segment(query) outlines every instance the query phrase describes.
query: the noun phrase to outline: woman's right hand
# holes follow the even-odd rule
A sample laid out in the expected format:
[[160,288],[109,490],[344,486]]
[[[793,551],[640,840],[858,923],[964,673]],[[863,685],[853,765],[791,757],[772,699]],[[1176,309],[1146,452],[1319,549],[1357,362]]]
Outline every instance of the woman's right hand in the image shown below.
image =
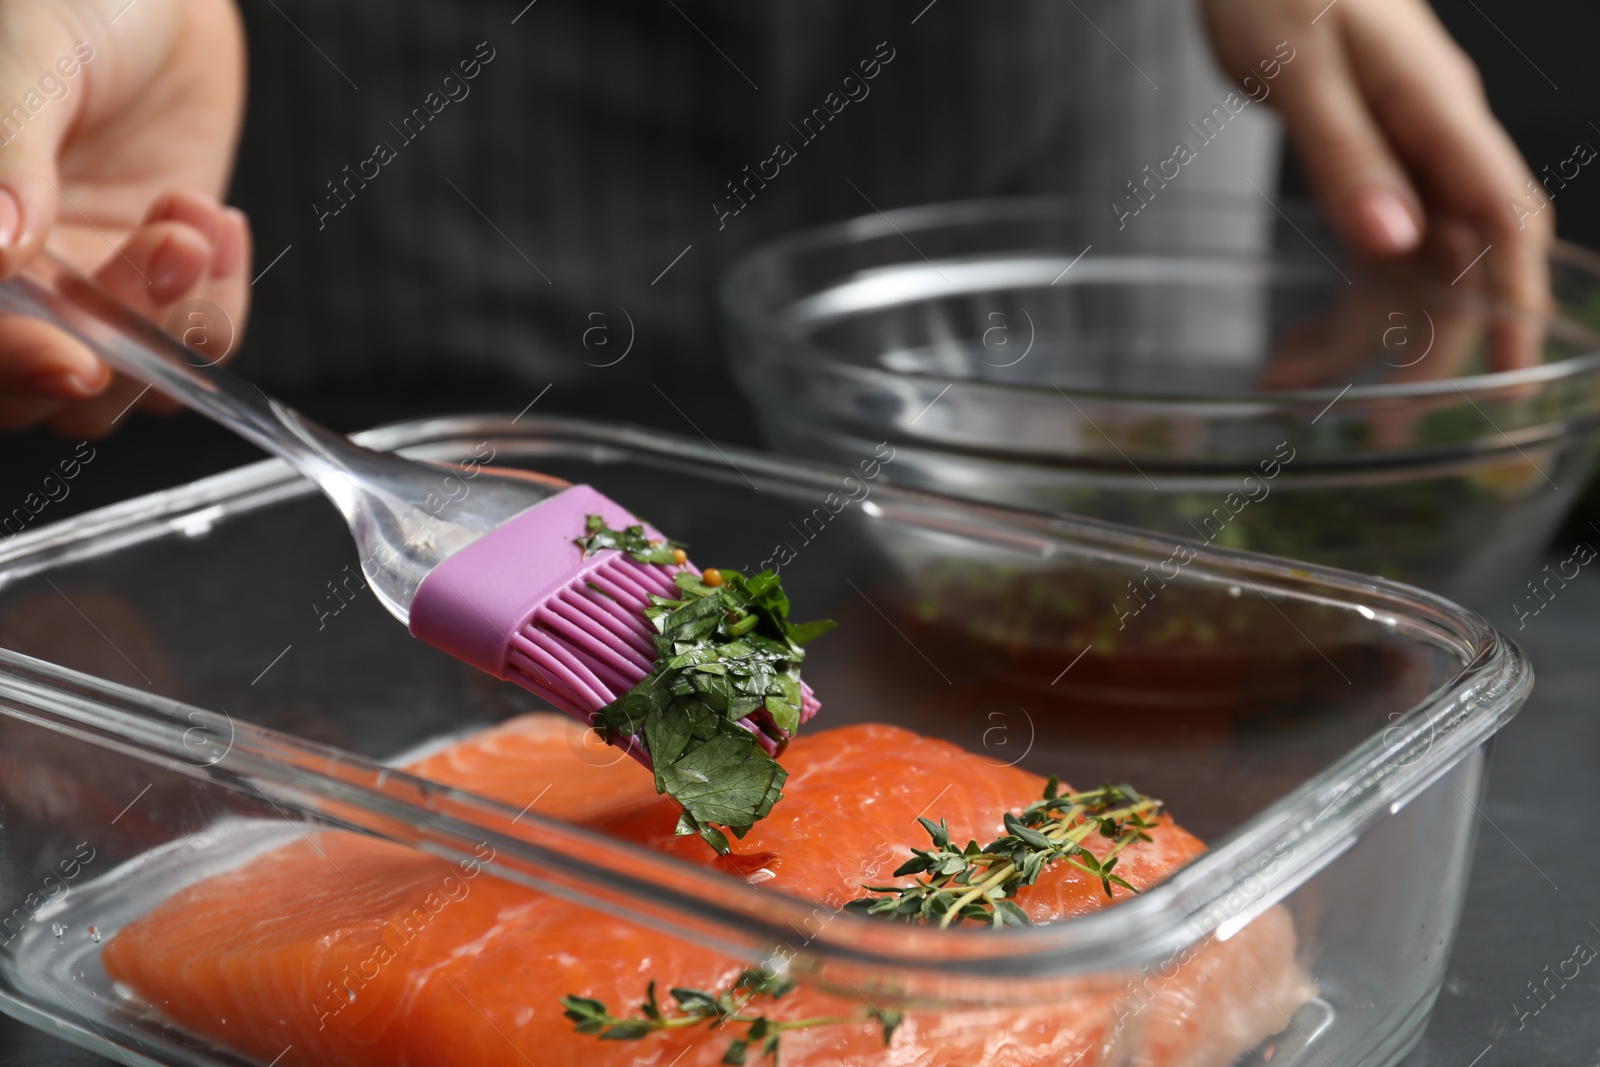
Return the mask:
[[[180,335],[186,331],[185,304],[199,300],[216,306],[229,321],[212,324],[230,348],[242,331],[248,307],[251,241],[244,214],[221,206],[243,113],[245,54],[242,27],[232,0],[0,0],[0,278],[11,277],[46,246],[151,320]],[[96,437],[108,432],[135,400],[151,410],[172,407],[139,383],[114,374],[77,341],[39,320],[4,314],[0,319],[0,429],[18,429],[44,422],[69,437]]]

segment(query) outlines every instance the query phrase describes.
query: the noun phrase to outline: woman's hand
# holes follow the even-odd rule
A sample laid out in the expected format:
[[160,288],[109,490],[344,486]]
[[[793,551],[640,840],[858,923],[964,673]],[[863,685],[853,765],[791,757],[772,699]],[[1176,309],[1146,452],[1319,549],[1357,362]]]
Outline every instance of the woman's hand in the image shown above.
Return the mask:
[[[1530,312],[1543,312],[1549,303],[1547,251],[1553,232],[1554,213],[1507,134],[1490,113],[1477,70],[1422,0],[1205,0],[1206,19],[1215,51],[1230,76],[1270,86],[1266,102],[1280,110],[1320,204],[1346,243],[1359,254],[1388,259],[1424,251],[1438,235],[1457,245],[1463,228],[1486,254],[1472,269],[1487,271],[1488,288],[1506,302]],[[1538,328],[1530,324],[1496,339],[1500,366],[1522,366],[1538,361]],[[1287,42],[1295,54],[1270,83],[1262,82],[1261,61],[1271,59],[1279,42]]]
[[[101,283],[130,306],[179,335],[194,331],[185,304],[199,299],[215,305],[230,322],[210,323],[212,352],[242,332],[248,304],[251,243],[243,213],[221,207],[241,119],[244,88],[244,41],[233,0],[0,0],[0,276],[10,277],[45,246]],[[84,437],[103,435],[144,390],[144,385],[114,375],[74,339],[41,322],[20,316],[0,316],[0,428],[16,429],[44,422],[65,435]],[[151,393],[138,402],[153,409],[170,405]]]

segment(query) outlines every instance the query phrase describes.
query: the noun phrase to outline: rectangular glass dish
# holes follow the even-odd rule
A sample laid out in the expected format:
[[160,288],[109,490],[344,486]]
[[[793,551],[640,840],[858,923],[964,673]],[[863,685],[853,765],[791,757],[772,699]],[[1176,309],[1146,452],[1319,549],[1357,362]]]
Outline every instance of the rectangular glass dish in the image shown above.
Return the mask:
[[[1519,648],[1472,613],[1427,593],[1372,578],[1185,544],[1128,529],[963,502],[885,485],[891,448],[835,468],[588,421],[469,417],[406,424],[360,434],[363,443],[435,461],[522,466],[592,485],[688,544],[700,565],[780,570],[799,619],[835,617],[841,628],[812,646],[805,670],[824,707],[808,730],[874,720],[901,725],[1003,763],[1079,784],[1132,781],[1211,848],[1135,899],[1053,924],[1001,931],[915,927],[828,909],[539,814],[533,786],[522,810],[393,770],[399,757],[540,707],[536,699],[413,640],[364,590],[355,550],[335,509],[278,461],[264,462],[27,533],[0,546],[0,1011],[133,1063],[265,1066],[172,1027],[118,994],[100,961],[105,942],[175,892],[319,828],[340,828],[469,865],[494,878],[537,889],[757,964],[782,959],[794,978],[861,1003],[905,1005],[913,1016],[1115,1003],[1119,1022],[1198,951],[1232,940],[1268,913],[1293,922],[1295,957],[1315,994],[1242,1057],[1171,1059],[1192,1064],[1394,1064],[1419,1036],[1443,977],[1463,897],[1492,737],[1525,701],[1533,676]],[[647,1044],[607,1042],[594,1062],[627,1062],[654,1063]],[[529,1005],[565,1030],[558,1005]],[[584,953],[583,928],[571,931],[571,952]],[[902,845],[927,843],[911,825]]]

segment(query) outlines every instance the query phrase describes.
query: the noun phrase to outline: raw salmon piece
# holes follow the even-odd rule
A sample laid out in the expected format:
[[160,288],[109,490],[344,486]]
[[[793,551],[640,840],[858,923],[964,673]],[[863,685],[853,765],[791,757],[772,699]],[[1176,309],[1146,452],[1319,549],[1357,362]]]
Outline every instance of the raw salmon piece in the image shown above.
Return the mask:
[[1128,1067],[1209,1067],[1229,1063],[1273,1033],[1286,1029],[1293,1013],[1317,992],[1284,952],[1296,943],[1292,920],[1286,909],[1274,906],[1226,942],[1183,951],[1128,985],[1117,1009],[1117,1048],[1126,1051]]
[[[572,927],[530,946],[522,939],[503,938],[449,969],[445,990],[417,1001],[408,1063],[501,1065],[521,1062],[517,1054],[542,1067],[709,1067],[719,1064],[735,1033],[697,1027],[632,1042],[604,1042],[577,1032],[552,1006],[562,995],[578,991],[605,1001],[616,1013],[629,1014],[642,999],[652,978],[663,985],[658,995],[668,1003],[665,986],[680,984],[716,991],[733,983],[745,967],[737,962],[663,935],[616,921],[600,921],[582,909],[556,910]],[[878,1067],[915,1064],[921,1067],[1041,1067],[1077,1061],[1084,1067],[1098,1067],[1115,1021],[1113,998],[1101,997],[1022,1012],[999,1011],[914,1015],[903,1024],[886,1050],[878,1023],[868,1022],[794,1031],[783,1037],[782,1063],[795,1067]],[[813,989],[800,989],[779,1000],[758,1002],[760,1012],[782,1019],[848,1016],[859,1011],[859,1002],[837,998]]]
[[413,774],[544,815],[575,821],[600,821],[615,813],[632,809],[656,799],[652,775],[623,751],[608,745],[593,731],[566,715],[529,713],[506,721],[405,766]]
[[[798,736],[782,760],[790,772],[782,801],[734,847],[732,856],[719,859],[697,838],[674,836],[678,808],[669,800],[656,797],[643,809],[625,812],[603,824],[604,831],[696,863],[722,866],[755,882],[836,908],[863,895],[862,885],[907,884],[892,872],[911,856],[911,847],[930,848],[929,836],[916,819],[945,820],[955,845],[974,839],[984,846],[1004,833],[1003,816],[1042,798],[1045,779],[1015,767],[1000,766],[946,742],[892,726],[868,723]],[[1109,903],[1100,881],[1066,864],[1055,864],[1017,900],[1035,921],[1057,920],[1097,910]],[[1124,851],[1116,872],[1140,890],[1147,889],[1205,849],[1202,843],[1162,815],[1149,843]],[[1112,842],[1095,835],[1084,846],[1103,856]],[[1128,890],[1113,887],[1118,900],[1131,895]]]
[[[559,1007],[559,997],[579,990],[624,1011],[641,998],[650,979],[719,991],[737,978],[743,965],[703,949],[379,840],[332,831],[267,856],[270,871],[251,865],[180,893],[107,944],[105,967],[178,1025],[266,1063],[292,1064],[507,1065],[530,1062],[543,1067],[638,1065],[708,1067],[719,1062],[733,1035],[698,1028],[633,1042],[602,1042],[574,1031]],[[808,1067],[891,1064],[961,1065],[1097,1064],[1115,1025],[1112,998],[1104,996],[1022,1012],[996,1010],[911,1016],[886,1052],[876,1023],[825,1027],[786,1035],[783,1062]],[[763,1009],[783,1019],[851,1014],[856,1004],[802,989]],[[282,895],[290,884],[300,893],[294,914],[283,914]],[[356,888],[369,880],[383,883],[380,891]]]
[[[722,990],[744,965],[698,946],[481,874],[475,862],[457,865],[376,839],[325,831],[182,891],[112,938],[102,955],[108,973],[181,1027],[267,1063],[334,1064],[694,1067],[719,1063],[733,1034],[697,1027],[623,1043],[577,1034],[560,1012],[561,995],[589,995],[628,1015],[652,979],[669,986]],[[1178,960],[1163,980],[1031,1008],[912,1013],[886,1050],[876,1023],[825,1026],[784,1035],[784,1064],[806,1067],[1050,1067],[1134,1063],[1158,1067],[1220,1067],[1281,1026],[1311,991],[1293,962],[1295,939],[1286,913],[1276,908],[1225,943],[1207,945]],[[671,836],[675,814],[632,760],[613,772],[632,806],[607,820],[612,831],[834,907],[858,895],[862,881],[882,882],[924,834],[914,821],[920,811],[948,818],[954,837],[987,840],[998,834],[1001,815],[1038,797],[1042,779],[893,727],[857,726],[803,736],[786,752],[787,798],[726,858],[715,857],[699,839]],[[447,783],[464,786],[484,756],[573,776],[594,772],[548,723],[511,724],[464,743],[465,758],[441,752],[418,765]],[[1080,914],[1108,903],[1098,881],[1070,870],[1053,870],[1017,899],[1039,920]],[[1151,843],[1131,847],[1117,870],[1140,887],[1157,882],[1200,850],[1200,843],[1164,818]],[[760,1009],[782,1020],[851,1014],[856,1004],[803,988]],[[497,767],[494,782],[524,791],[532,778]]]
[[103,957],[109,975],[129,985],[179,1026],[269,1062],[291,1044],[297,1052],[283,1061],[309,1063],[362,1062],[363,1049],[381,1049],[403,1017],[399,1004],[415,974],[483,935],[485,914],[495,914],[507,904],[529,906],[529,893],[481,874],[476,863],[459,866],[381,840],[330,831],[293,842],[242,867],[183,890],[108,942]]

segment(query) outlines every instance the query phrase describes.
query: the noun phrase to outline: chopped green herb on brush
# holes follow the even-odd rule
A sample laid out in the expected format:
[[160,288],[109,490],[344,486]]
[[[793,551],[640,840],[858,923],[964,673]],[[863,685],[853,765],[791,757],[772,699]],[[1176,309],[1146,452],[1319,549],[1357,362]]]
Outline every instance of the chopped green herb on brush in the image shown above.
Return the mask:
[[683,544],[675,541],[651,540],[642,525],[632,525],[621,531],[609,529],[600,515],[588,515],[586,523],[587,536],[573,540],[583,551],[584,558],[606,549],[617,549],[625,552],[638,562],[650,564],[684,564],[687,559]]
[[[700,577],[681,570],[674,579],[683,596],[675,601],[652,595],[644,616],[655,631],[656,664],[648,676],[625,695],[598,712],[593,726],[615,745],[640,737],[653,763],[657,790],[675,799],[684,809],[677,828],[680,834],[698,834],[721,853],[731,848],[721,826],[741,837],[779,801],[787,774],[775,759],[803,721],[803,693],[800,676],[805,644],[834,627],[832,620],[797,624],[789,622],[789,601],[773,571],[747,578],[738,572],[707,569]],[[684,563],[682,545],[651,542],[639,525],[620,532],[607,529],[597,515],[589,517],[588,536],[576,542],[587,552],[617,547],[642,563]]]

